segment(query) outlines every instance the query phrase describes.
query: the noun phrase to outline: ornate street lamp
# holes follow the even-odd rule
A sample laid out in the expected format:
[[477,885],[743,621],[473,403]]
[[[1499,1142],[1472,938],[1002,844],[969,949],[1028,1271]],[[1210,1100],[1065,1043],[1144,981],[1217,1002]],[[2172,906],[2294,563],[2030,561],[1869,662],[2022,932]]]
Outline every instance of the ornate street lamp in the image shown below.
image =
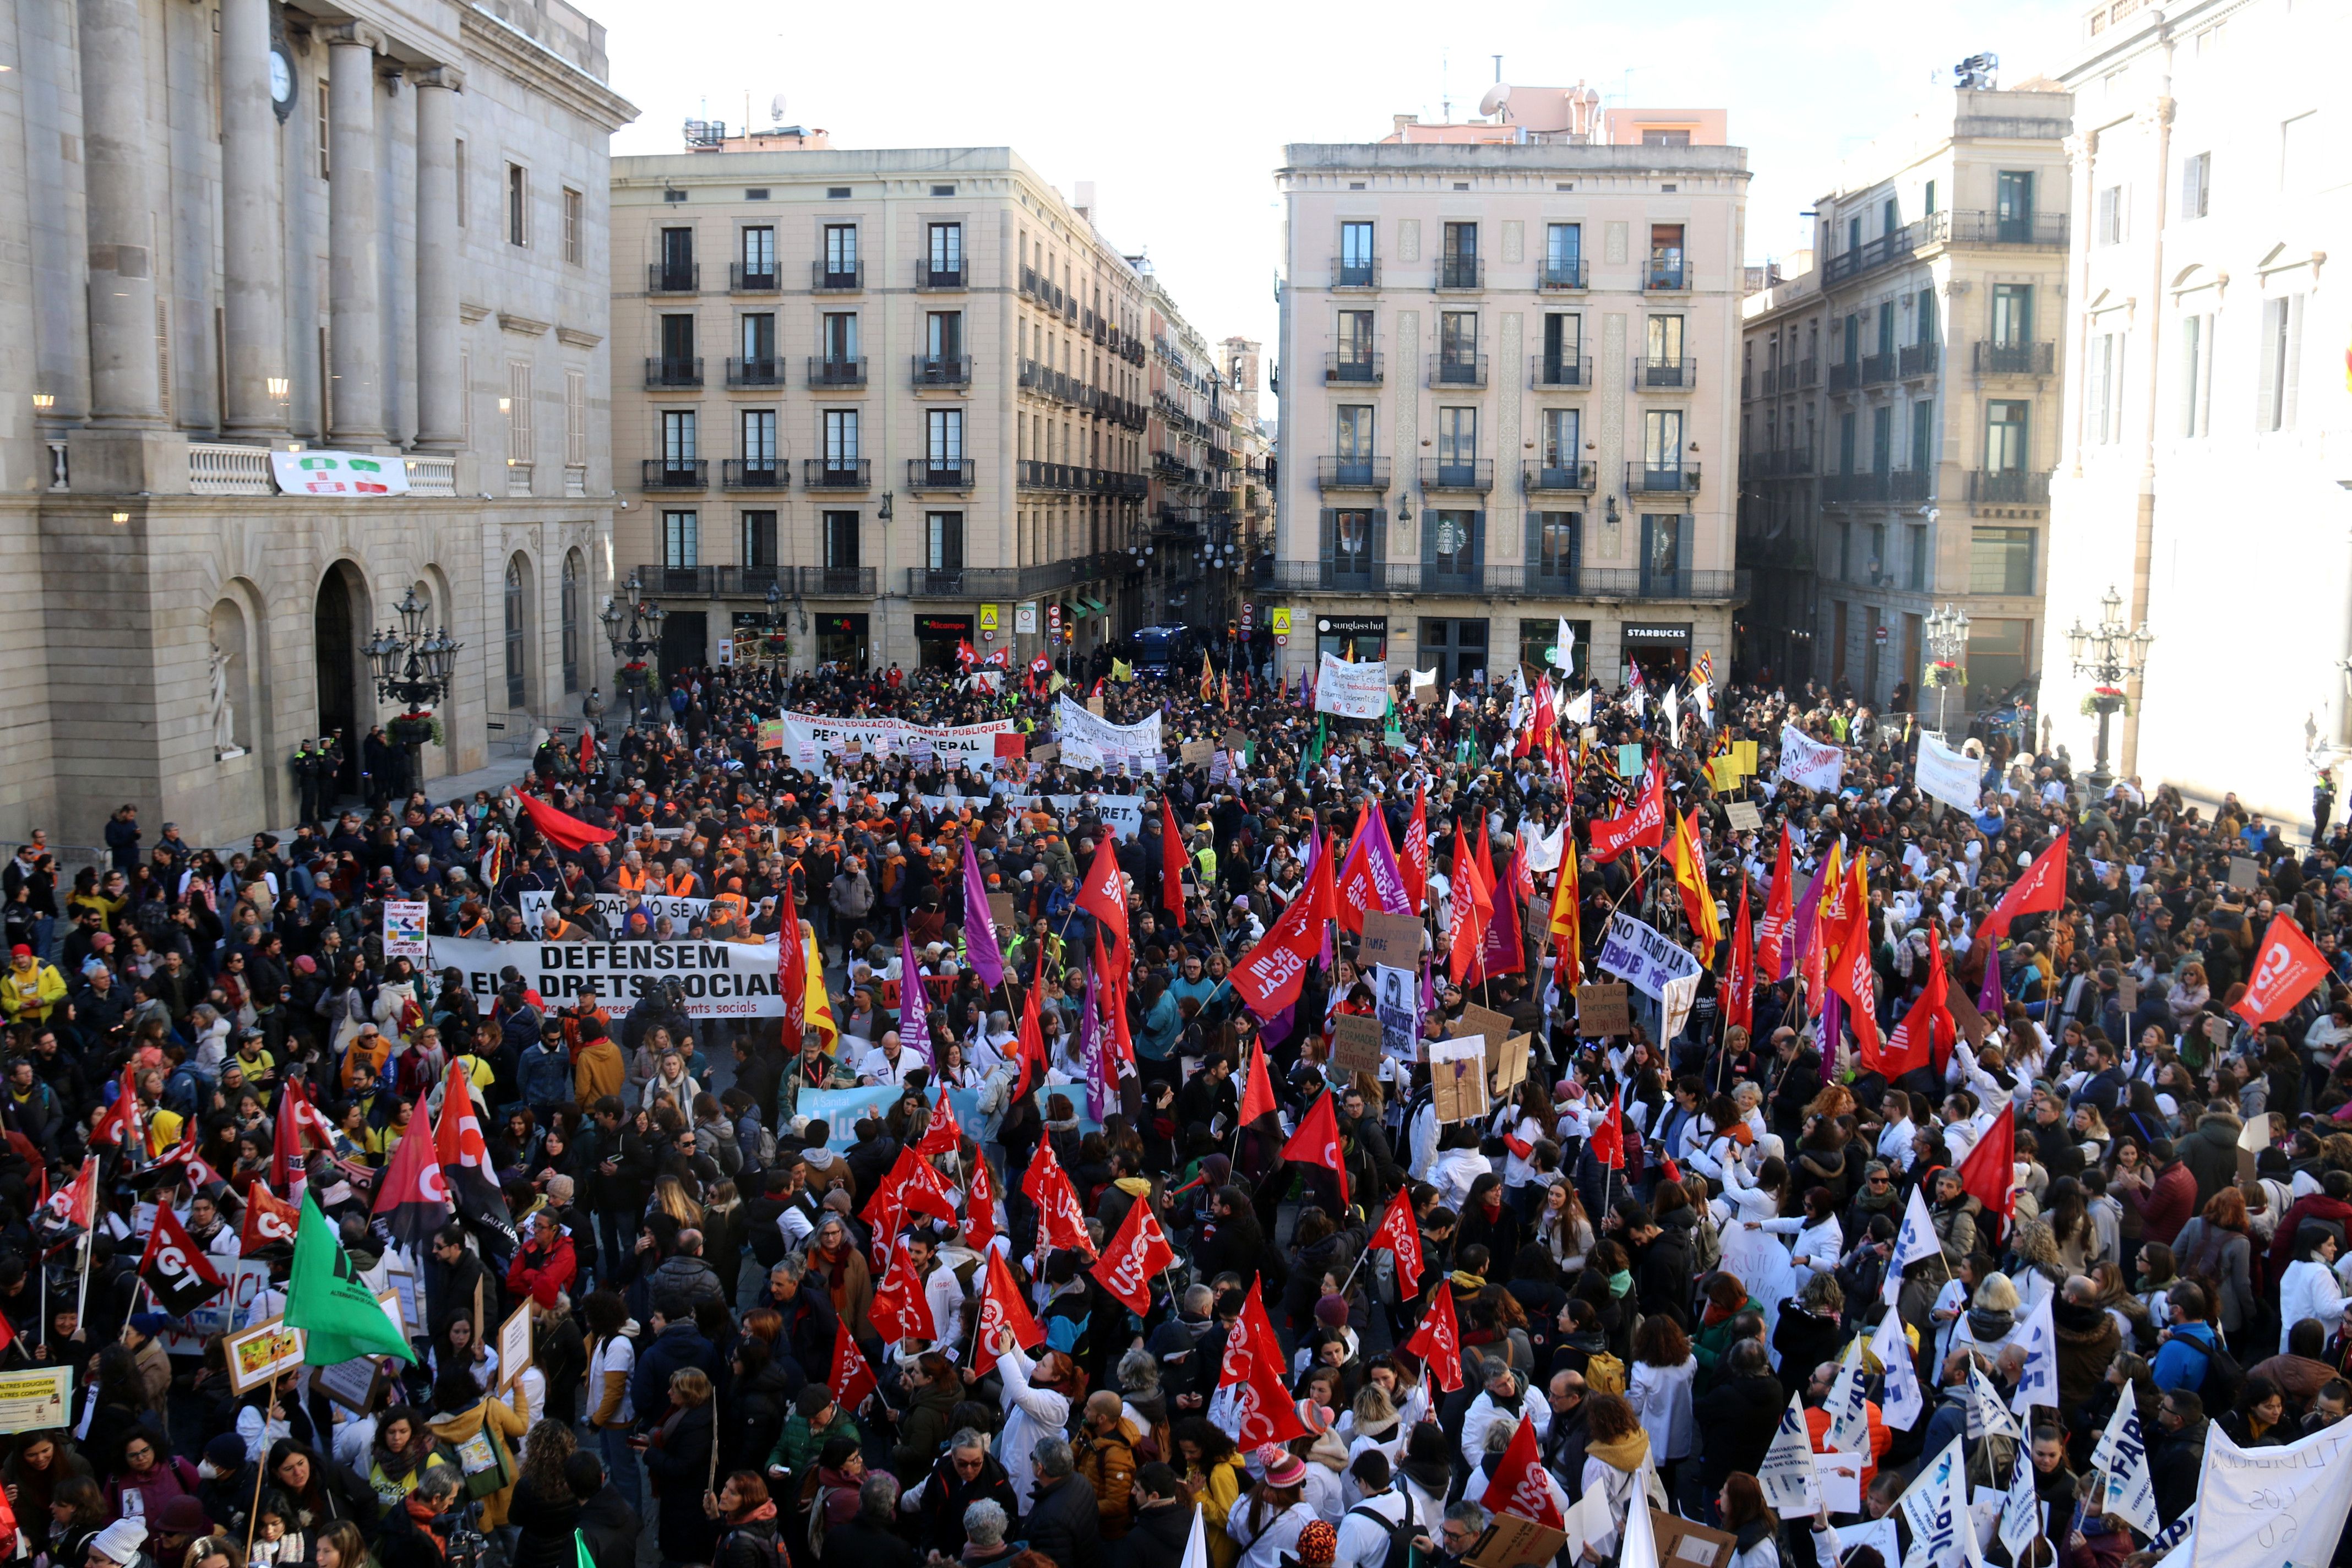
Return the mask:
[[2116,712],[2127,710],[2124,683],[2144,675],[2148,649],[2155,638],[2144,619],[2135,630],[2121,620],[2124,601],[2112,585],[2101,601],[2102,619],[2095,627],[2085,629],[2078,617],[2067,634],[2074,675],[2090,679],[2095,684],[2084,700],[2084,710],[2099,717],[2095,765],[2088,781],[2095,796],[2104,796],[2115,777],[2107,765],[2110,719]]
[[1938,690],[1937,732],[1949,742],[1947,711],[1949,689],[1966,685],[1967,676],[1961,662],[1965,656],[1970,620],[1963,609],[1948,604],[1927,616],[1924,625],[1927,665],[1923,674],[1924,683]]
[[615,682],[628,697],[631,723],[643,715],[651,679],[646,655],[659,648],[662,624],[668,613],[657,604],[644,597],[641,580],[633,573],[625,584],[626,602],[609,598],[599,616],[616,660]]
[[435,629],[425,624],[431,606],[418,599],[412,584],[396,608],[402,626],[378,630],[361,650],[369,662],[380,700],[399,700],[404,710],[387,723],[387,735],[408,752],[411,788],[423,779],[422,748],[435,734],[438,724],[431,707],[451,694],[455,655],[463,646],[450,637],[446,627]]

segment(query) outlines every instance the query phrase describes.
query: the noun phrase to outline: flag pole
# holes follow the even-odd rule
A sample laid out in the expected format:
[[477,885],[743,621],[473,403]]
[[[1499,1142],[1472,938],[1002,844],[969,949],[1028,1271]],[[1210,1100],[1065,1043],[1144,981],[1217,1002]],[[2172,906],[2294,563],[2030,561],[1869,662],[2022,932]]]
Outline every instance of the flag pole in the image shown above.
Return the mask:
[[264,1413],[264,1425],[262,1454],[255,1462],[256,1477],[254,1496],[248,1515],[248,1530],[244,1556],[246,1562],[251,1563],[251,1547],[257,1526],[259,1507],[270,1446],[268,1436],[268,1426],[270,1420],[279,1413],[278,1393],[278,1374],[273,1373],[270,1381],[270,1398]]

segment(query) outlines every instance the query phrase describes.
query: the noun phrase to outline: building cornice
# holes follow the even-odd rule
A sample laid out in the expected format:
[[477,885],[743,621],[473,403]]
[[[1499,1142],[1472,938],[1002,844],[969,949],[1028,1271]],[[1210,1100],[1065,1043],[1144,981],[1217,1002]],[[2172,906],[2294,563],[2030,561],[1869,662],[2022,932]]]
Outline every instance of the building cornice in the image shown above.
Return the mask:
[[637,119],[638,109],[598,79],[504,20],[470,4],[459,12],[461,39],[478,64],[501,70],[530,89],[559,102],[610,132]]

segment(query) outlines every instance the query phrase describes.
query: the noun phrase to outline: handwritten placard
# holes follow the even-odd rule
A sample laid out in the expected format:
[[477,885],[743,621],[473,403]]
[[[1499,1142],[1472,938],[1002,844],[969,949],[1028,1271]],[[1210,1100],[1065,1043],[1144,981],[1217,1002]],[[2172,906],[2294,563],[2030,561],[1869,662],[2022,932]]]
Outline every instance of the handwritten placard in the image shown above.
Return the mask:
[[1216,749],[1212,742],[1205,740],[1184,742],[1180,749],[1180,763],[1184,766],[1206,765],[1211,760]]
[[1736,831],[1761,831],[1762,824],[1759,809],[1753,802],[1740,801],[1726,802],[1725,809],[1729,826]]
[[1341,1015],[1333,1021],[1332,1065],[1346,1073],[1377,1074],[1381,1054],[1382,1029],[1378,1016],[1364,1015]]
[[1600,1038],[1631,1032],[1628,989],[1622,982],[1580,985],[1577,993],[1577,1026],[1580,1038]]
[[1418,919],[1369,910],[1363,917],[1362,940],[1360,948],[1360,963],[1365,965],[1380,964],[1400,969],[1415,969],[1419,965],[1423,944],[1423,926]]
[[1485,1115],[1488,1109],[1487,1077],[1482,1040],[1443,1040],[1430,1043],[1429,1049],[1433,1105],[1440,1122],[1455,1122]]

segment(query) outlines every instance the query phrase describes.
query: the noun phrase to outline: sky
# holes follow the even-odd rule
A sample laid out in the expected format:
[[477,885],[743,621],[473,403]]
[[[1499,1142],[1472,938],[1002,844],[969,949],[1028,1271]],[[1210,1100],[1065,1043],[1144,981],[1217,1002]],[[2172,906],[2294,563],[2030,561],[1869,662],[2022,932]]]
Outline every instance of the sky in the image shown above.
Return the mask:
[[641,111],[613,141],[615,155],[678,153],[686,118],[770,124],[772,100],[782,97],[785,122],[828,129],[835,147],[1010,146],[1066,196],[1082,179],[1095,182],[1097,226],[1127,253],[1145,252],[1187,319],[1211,343],[1235,333],[1274,344],[1281,213],[1272,177],[1286,142],[1371,141],[1388,133],[1394,113],[1467,120],[1495,78],[1533,86],[1591,85],[1612,105],[1727,108],[1731,141],[1748,149],[1748,260],[1780,258],[1811,242],[1802,211],[1834,184],[1843,159],[1910,117],[1962,58],[1986,50],[2000,56],[2004,85],[2057,68],[2081,36],[2081,6],[2042,0],[1832,0],[1767,5],[1702,0],[1647,11],[1578,1],[1542,6],[1365,0],[1341,7],[1279,0],[1262,10],[1153,4],[1040,8],[908,0],[892,5],[780,5],[760,0],[580,0],[607,28],[613,85]]

